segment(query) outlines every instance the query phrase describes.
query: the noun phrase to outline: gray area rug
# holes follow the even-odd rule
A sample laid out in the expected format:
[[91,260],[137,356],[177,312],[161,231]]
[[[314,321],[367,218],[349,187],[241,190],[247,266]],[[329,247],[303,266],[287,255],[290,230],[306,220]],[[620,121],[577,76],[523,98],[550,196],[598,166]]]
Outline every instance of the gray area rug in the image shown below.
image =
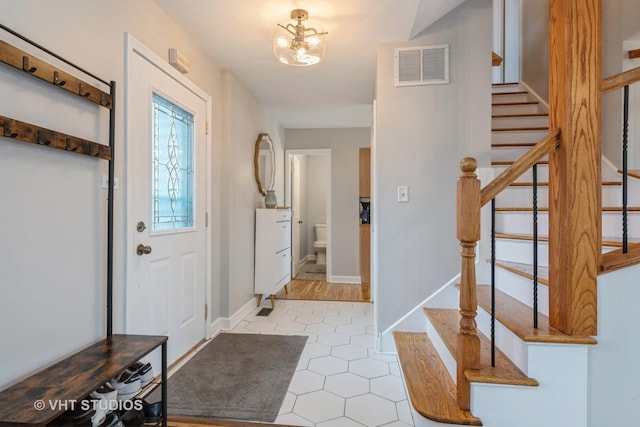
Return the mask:
[[[307,336],[295,336],[222,333],[216,337],[168,379],[168,415],[180,415],[221,419],[273,422],[277,416],[296,368],[307,339]],[[160,391],[158,387],[146,401],[152,402],[160,400]]]

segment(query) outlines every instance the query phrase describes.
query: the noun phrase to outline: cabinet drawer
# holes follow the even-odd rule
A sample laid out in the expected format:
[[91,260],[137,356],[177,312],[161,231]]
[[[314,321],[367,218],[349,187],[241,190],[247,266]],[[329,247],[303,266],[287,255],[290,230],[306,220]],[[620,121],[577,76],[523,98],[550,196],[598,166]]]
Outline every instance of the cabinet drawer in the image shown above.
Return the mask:
[[275,254],[274,263],[277,271],[276,274],[277,279],[275,280],[278,282],[291,273],[291,252],[290,248],[287,248]]
[[291,243],[291,224],[290,220],[285,222],[277,222],[275,226],[276,230],[274,242],[274,249],[277,251],[290,247]]
[[291,211],[289,210],[277,210],[275,215],[276,221],[290,221],[291,219]]

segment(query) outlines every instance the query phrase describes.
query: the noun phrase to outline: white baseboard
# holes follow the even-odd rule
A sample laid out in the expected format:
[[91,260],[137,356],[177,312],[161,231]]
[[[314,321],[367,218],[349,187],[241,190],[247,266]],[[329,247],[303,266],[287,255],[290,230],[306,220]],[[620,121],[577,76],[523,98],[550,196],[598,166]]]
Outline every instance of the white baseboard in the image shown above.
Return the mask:
[[255,308],[255,299],[251,299],[244,305],[228,318],[222,317],[218,318],[210,324],[211,337],[217,336],[220,332],[233,329],[243,318]]
[[333,275],[328,278],[328,282],[333,283],[354,284],[361,284],[361,277],[359,276],[337,276]]
[[547,102],[536,92],[529,86],[525,83],[521,81],[521,85],[524,86],[527,91],[544,107],[547,112],[549,111],[549,107],[548,102]]

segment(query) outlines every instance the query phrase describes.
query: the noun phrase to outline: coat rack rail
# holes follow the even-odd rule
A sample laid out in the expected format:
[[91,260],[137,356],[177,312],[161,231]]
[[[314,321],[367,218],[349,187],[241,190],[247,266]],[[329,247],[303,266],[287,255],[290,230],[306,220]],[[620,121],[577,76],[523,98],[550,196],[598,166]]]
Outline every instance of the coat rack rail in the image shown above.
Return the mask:
[[0,116],[0,125],[1,135],[15,140],[72,152],[106,160],[112,160],[112,152],[109,146],[104,145],[48,129],[2,116]]
[[0,40],[0,62],[22,71],[37,78],[108,109],[112,109],[112,99],[111,95],[91,85],[85,81],[63,71],[40,59],[23,51],[18,48]]

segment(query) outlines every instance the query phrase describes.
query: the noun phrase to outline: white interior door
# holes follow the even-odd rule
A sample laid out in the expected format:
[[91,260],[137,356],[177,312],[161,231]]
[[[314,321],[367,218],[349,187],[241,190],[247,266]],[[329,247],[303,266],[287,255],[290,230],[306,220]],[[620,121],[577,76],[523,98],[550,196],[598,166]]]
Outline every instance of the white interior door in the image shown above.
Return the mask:
[[130,56],[128,90],[128,132],[127,149],[130,174],[127,178],[127,191],[131,192],[128,208],[128,258],[131,271],[127,295],[127,333],[168,335],[168,363],[174,362],[205,337],[206,226],[205,222],[206,202],[206,101],[173,78],[146,58],[136,52]]
[[292,205],[292,277],[295,278],[298,274],[301,266],[302,256],[302,250],[300,237],[302,221],[301,216],[300,195],[300,161],[297,155],[293,155],[291,159]]

